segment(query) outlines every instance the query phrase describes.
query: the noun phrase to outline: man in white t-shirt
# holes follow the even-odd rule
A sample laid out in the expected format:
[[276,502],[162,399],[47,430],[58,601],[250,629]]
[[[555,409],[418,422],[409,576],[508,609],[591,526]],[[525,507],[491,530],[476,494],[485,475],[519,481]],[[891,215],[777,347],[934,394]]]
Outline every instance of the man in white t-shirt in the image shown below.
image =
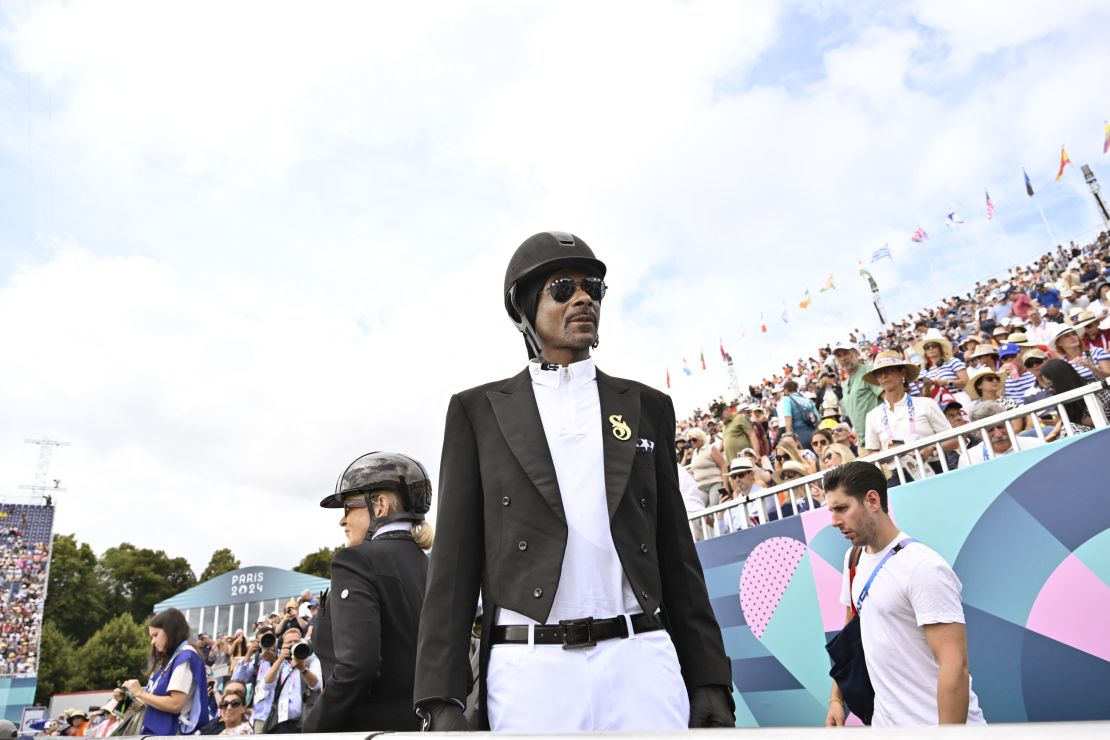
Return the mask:
[[[902,533],[888,515],[887,483],[881,471],[872,464],[854,461],[830,470],[823,480],[832,523],[857,547],[863,548],[852,579],[848,567],[852,549],[846,553],[840,600],[847,608],[847,620],[851,620],[854,606],[859,607],[861,635],[868,671],[875,692],[873,726],[891,726],[986,723],[971,686],[960,581],[940,554]],[[843,726],[847,713],[839,687],[833,683],[825,726]],[[861,603],[861,592],[880,563],[882,564]],[[901,548],[888,558],[887,553],[901,544]]]

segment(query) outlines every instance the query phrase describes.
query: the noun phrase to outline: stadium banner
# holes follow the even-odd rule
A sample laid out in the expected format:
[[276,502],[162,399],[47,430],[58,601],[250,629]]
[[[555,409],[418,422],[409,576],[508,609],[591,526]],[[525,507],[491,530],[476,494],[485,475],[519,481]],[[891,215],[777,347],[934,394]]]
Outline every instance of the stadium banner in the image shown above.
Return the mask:
[[[988,722],[1109,720],[1110,706],[1104,693],[1110,684],[1110,530],[1110,499],[1105,478],[1110,429],[1103,429],[890,490],[890,512],[901,529],[938,552],[951,564],[962,583],[973,687]],[[849,542],[831,525],[828,510],[823,508],[696,544],[709,592],[732,665],[738,727],[819,726],[825,721],[830,688],[829,661],[823,645],[843,626],[845,609],[839,602],[841,571]]]
[[3,563],[3,582],[0,586],[3,602],[3,623],[0,628],[0,715],[19,726],[25,707],[33,706],[37,683],[38,659],[54,517],[54,507],[40,504],[0,503],[0,559]]

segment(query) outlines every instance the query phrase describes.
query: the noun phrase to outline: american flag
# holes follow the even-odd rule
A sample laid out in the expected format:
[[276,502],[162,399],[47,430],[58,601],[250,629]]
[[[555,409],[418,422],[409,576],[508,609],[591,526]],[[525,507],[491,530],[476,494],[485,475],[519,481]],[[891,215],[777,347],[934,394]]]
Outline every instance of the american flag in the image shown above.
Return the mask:
[[994,205],[989,195],[989,193],[985,188],[986,204],[986,216],[987,220],[991,220],[993,217],[994,209]]
[[911,237],[911,241],[920,243],[928,239],[928,235],[922,227],[917,227],[912,236]]

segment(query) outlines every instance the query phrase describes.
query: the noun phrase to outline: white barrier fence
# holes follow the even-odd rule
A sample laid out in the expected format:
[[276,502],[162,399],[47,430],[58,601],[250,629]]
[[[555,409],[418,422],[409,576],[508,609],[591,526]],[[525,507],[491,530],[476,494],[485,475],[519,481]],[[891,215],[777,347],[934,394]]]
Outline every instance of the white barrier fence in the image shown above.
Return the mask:
[[[968,449],[967,437],[978,435],[983,442],[972,449],[992,460],[996,457],[987,431],[1004,424],[1014,451],[1019,449],[1015,421],[1028,417],[1033,417],[1032,431],[1042,443],[1048,434],[1039,420],[1039,413],[1054,409],[1061,423],[1058,438],[1068,438],[1082,432],[1072,429],[1065,406],[1071,402],[1082,401],[1095,429],[1107,427],[1110,423],[1097,396],[1100,391],[1109,390],[1108,381],[1104,380],[1022,406],[1016,409],[970,423],[859,459],[892,468],[900,483],[910,482],[914,471],[927,477],[934,474],[931,463],[923,457],[923,450],[933,449],[932,459],[938,463],[942,473],[949,470],[943,444],[956,440],[960,454],[966,457]],[[814,474],[757,491],[745,498],[726,501],[689,514],[690,525],[695,539],[702,540],[770,521],[769,511],[773,511],[776,519],[782,518],[784,505],[790,503],[788,516],[802,508],[813,509],[816,505],[814,495],[823,496],[821,485],[825,470]],[[737,507],[745,507],[738,515],[730,511]],[[755,504],[755,511],[749,514],[749,504]],[[780,494],[785,494],[786,501],[780,500]],[[749,516],[758,520],[752,523]]]

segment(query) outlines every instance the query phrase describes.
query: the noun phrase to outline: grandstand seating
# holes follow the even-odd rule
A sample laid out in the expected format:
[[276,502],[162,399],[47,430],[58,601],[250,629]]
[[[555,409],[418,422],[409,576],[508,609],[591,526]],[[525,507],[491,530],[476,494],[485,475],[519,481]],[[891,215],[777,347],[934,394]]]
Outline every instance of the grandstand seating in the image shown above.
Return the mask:
[[43,615],[54,513],[53,506],[5,503],[0,505],[0,607],[0,677],[29,677],[37,674],[39,640]]

